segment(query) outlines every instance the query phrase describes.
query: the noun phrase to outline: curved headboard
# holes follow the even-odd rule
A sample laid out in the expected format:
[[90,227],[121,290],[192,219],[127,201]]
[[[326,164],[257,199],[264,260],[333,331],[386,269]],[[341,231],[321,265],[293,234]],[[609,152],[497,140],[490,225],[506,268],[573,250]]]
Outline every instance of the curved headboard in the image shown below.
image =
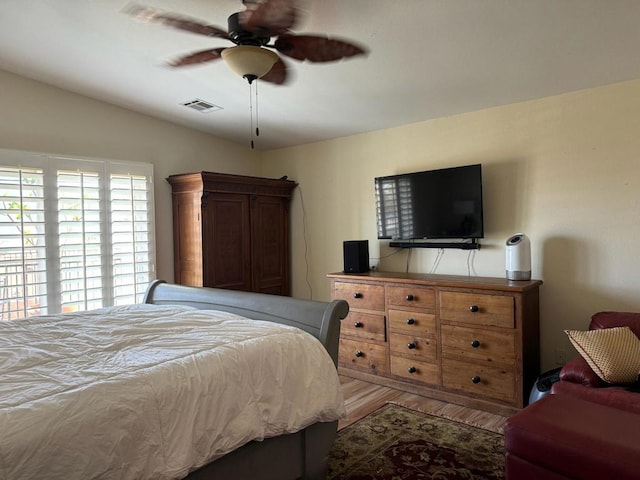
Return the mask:
[[197,287],[169,284],[162,280],[156,280],[150,283],[144,296],[143,302],[149,304],[161,304],[186,305],[201,309],[220,310],[244,316],[248,318],[274,322],[297,327],[310,333],[320,340],[337,366],[337,359],[341,319],[345,318],[349,310],[348,303],[343,300],[336,300],[328,302],[305,300],[266,294],[220,289],[208,287]]

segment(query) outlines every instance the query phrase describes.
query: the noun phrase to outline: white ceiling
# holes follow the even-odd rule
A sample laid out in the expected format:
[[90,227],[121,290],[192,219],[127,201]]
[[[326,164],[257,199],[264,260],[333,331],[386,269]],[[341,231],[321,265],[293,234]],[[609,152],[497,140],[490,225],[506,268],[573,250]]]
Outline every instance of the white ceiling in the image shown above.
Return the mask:
[[[369,47],[369,55],[331,64],[311,64],[287,61],[296,77],[286,86],[258,83],[260,133],[256,149],[273,149],[349,135],[622,81],[640,78],[640,0],[306,0],[307,14],[296,32],[321,33],[351,39]],[[164,66],[165,61],[199,49],[233,45],[221,39],[211,39],[153,24],[141,23],[122,13],[130,0],[0,0],[0,68],[78,93],[249,145],[249,87],[245,81],[231,72],[222,61],[179,69]],[[226,29],[227,16],[244,8],[239,0],[139,0],[143,4],[194,17]],[[181,105],[196,98],[222,106],[222,110],[203,114]]]

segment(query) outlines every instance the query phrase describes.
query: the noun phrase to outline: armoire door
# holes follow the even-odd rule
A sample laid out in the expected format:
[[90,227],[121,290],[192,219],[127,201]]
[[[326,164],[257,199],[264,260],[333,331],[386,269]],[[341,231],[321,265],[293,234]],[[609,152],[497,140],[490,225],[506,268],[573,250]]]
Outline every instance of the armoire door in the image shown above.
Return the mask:
[[204,286],[251,291],[251,249],[250,204],[248,195],[242,195],[205,192],[202,199],[203,229],[203,236],[202,241]]
[[289,242],[288,219],[288,200],[280,197],[251,195],[251,238],[253,285],[252,291],[264,293],[283,295],[289,295]]

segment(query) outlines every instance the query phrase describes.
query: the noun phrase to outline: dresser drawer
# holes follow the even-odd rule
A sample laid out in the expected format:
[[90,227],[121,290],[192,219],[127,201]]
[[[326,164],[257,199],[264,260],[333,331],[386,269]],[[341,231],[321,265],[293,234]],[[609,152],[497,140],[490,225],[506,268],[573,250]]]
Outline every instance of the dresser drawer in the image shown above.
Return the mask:
[[508,328],[514,328],[515,324],[514,315],[514,301],[513,297],[501,295],[475,294],[470,293],[450,292],[440,292],[440,317],[441,321],[461,322],[476,325],[484,325]]
[[387,302],[389,306],[414,307],[435,310],[435,293],[433,289],[421,287],[409,286],[389,286],[387,289]]
[[440,380],[439,369],[438,365],[424,362],[414,359],[399,357],[392,355],[390,359],[391,365],[391,373],[394,375],[435,385],[440,385]]
[[502,369],[498,367],[490,366],[448,359],[443,359],[442,364],[442,383],[444,387],[508,402],[513,402],[515,399],[515,376],[512,368],[508,368]]
[[472,328],[450,325],[441,325],[441,331],[442,357],[457,356],[484,362],[492,362],[513,365],[515,361],[515,334],[511,331],[500,332],[477,328]]
[[342,282],[335,282],[334,287],[334,293],[333,298],[345,300],[349,303],[350,309],[358,309],[378,311],[385,311],[385,302],[384,285],[377,285]]
[[352,311],[341,321],[341,335],[361,339],[369,339],[383,342],[386,340],[385,329],[385,317],[381,314],[374,314]]
[[434,314],[403,311],[390,309],[388,313],[389,319],[389,330],[415,335],[430,334],[436,334],[436,319]]
[[410,357],[428,361],[431,360],[435,361],[437,358],[437,350],[435,337],[419,337],[396,333],[390,333],[390,353]]
[[350,368],[366,371],[370,373],[388,373],[389,369],[387,361],[387,349],[385,346],[359,341],[344,339],[341,338],[339,346],[339,365]]

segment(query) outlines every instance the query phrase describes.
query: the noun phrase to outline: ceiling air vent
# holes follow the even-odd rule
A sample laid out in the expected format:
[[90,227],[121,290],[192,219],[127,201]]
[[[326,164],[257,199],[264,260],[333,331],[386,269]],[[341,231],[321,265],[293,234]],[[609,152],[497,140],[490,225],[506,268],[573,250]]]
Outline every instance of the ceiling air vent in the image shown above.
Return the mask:
[[182,105],[193,109],[202,113],[208,113],[222,109],[222,107],[216,105],[206,101],[199,99],[194,99],[194,100],[187,102]]

